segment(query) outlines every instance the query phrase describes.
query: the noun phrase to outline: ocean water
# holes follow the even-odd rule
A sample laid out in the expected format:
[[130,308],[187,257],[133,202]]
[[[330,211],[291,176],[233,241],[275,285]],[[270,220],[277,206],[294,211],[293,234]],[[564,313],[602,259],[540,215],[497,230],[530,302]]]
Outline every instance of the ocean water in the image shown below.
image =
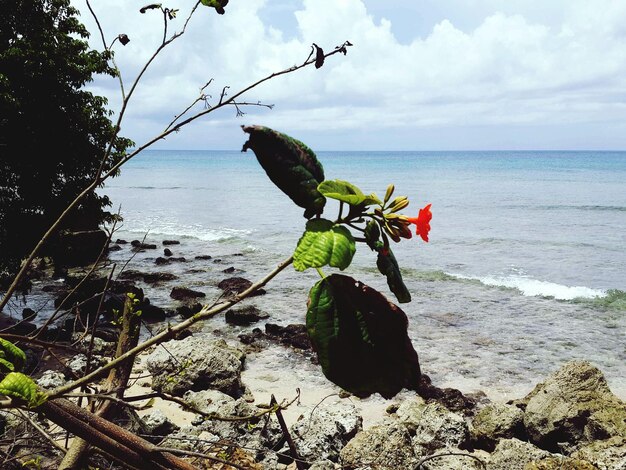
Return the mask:
[[[603,370],[613,390],[626,399],[626,152],[318,152],[327,179],[343,179],[382,197],[388,184],[395,183],[396,195],[408,195],[412,204],[402,212],[415,217],[419,208],[431,202],[433,215],[429,244],[413,238],[393,247],[414,300],[400,307],[409,315],[409,331],[423,369],[438,386],[454,386],[466,392],[484,390],[494,397],[518,397],[569,359],[587,359]],[[155,267],[154,260],[163,251],[138,253],[127,268],[157,271],[168,270],[180,276],[173,284],[184,284],[207,293],[207,302],[220,294],[215,285],[226,276],[222,270],[233,266],[241,276],[257,280],[293,251],[305,225],[302,212],[270,182],[251,151],[148,151],[127,164],[120,175],[103,188],[125,219],[114,238],[139,239],[157,243],[174,237],[182,244],[171,247],[175,255],[187,257],[188,262]],[[317,272],[297,273],[290,267],[267,286],[267,295],[246,300],[270,314],[272,323],[304,323],[308,290],[318,278]],[[289,367],[303,382],[324,383],[319,368],[278,346],[260,354],[256,362],[278,375]],[[353,264],[345,272],[389,295],[385,280],[377,273],[374,254],[360,243]],[[145,287],[154,305],[175,306],[169,297],[170,283],[156,288]],[[234,339],[238,333],[254,328],[228,328],[220,317],[210,321],[204,328]],[[132,253],[126,248],[111,255],[120,264],[127,262]],[[325,217],[336,217],[336,205],[328,204]],[[199,254],[213,255],[213,260],[193,260]]]

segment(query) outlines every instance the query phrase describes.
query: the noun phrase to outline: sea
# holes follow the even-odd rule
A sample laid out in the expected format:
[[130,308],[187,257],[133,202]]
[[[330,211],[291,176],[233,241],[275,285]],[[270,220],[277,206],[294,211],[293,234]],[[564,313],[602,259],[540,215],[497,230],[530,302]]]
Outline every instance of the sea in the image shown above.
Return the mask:
[[[421,368],[439,386],[452,386],[466,392],[482,390],[496,398],[520,397],[570,359],[588,360],[603,371],[613,391],[626,399],[626,152],[575,151],[472,151],[436,152],[331,151],[317,153],[327,179],[341,179],[382,197],[389,183],[395,184],[395,195],[407,195],[412,203],[402,212],[414,218],[422,206],[433,204],[429,243],[415,237],[392,246],[413,302],[400,305],[409,318],[409,335],[420,358]],[[177,304],[168,296],[172,285],[184,285],[206,293],[209,304],[221,294],[215,285],[230,274],[258,280],[292,253],[305,227],[303,212],[269,180],[252,152],[153,150],[138,155],[99,191],[110,196],[113,211],[119,211],[123,220],[112,237],[158,244],[159,249],[133,254],[127,245],[110,255],[119,268],[174,272],[179,278],[170,285],[145,286],[152,303],[171,309]],[[246,301],[271,315],[267,321],[284,325],[304,322],[308,290],[320,277],[314,269],[301,273],[289,267],[267,285],[267,294]],[[295,375],[298,381],[315,386],[327,383],[316,365],[283,347],[273,346],[251,358],[250,366],[263,368],[267,376]],[[352,265],[343,272],[379,290],[393,301],[385,280],[376,269],[374,252],[360,243]],[[209,321],[202,327],[235,342],[237,335],[258,326],[230,327],[220,317]],[[187,261],[158,267],[153,260],[163,254],[162,240],[176,239],[182,242],[169,248]],[[323,216],[333,220],[337,214],[337,205],[328,203]],[[211,260],[194,259],[200,255],[211,255]]]

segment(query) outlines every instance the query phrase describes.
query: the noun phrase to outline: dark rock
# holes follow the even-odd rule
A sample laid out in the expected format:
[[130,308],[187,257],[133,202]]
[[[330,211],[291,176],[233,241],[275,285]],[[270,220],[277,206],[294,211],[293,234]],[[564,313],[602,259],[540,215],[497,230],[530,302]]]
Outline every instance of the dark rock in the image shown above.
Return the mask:
[[44,292],[51,293],[49,292],[57,293],[66,289],[65,288],[62,284],[50,284],[42,287],[42,291]]
[[193,303],[195,304],[180,306],[176,308],[176,314],[177,314],[184,318],[188,318],[197,313],[202,309],[202,304],[198,303]]
[[179,245],[180,243],[180,241],[176,240],[163,240],[163,245]]
[[117,244],[113,244],[108,247],[108,251],[111,252],[121,251],[122,249],[122,247],[121,246]]
[[231,324],[243,326],[256,322],[260,320],[269,318],[269,315],[265,313],[260,311],[257,307],[253,306],[248,306],[241,308],[228,310],[225,315],[226,322]]
[[258,328],[254,328],[251,333],[243,333],[238,335],[238,339],[245,345],[249,345],[253,344],[266,337],[262,330]]
[[155,283],[160,282],[171,281],[177,279],[177,276],[171,273],[161,272],[156,273],[145,273],[143,277],[144,282],[149,283]]
[[170,297],[176,300],[180,300],[181,301],[199,297],[203,297],[207,296],[204,293],[197,291],[184,287],[174,287],[170,293]]
[[[243,292],[252,286],[252,282],[244,278],[238,277],[232,277],[223,280],[219,282],[218,287],[228,293],[233,294],[239,294]],[[263,289],[259,289],[252,295],[261,295],[267,292]]]
[[466,415],[470,416],[474,414],[476,410],[476,400],[470,397],[465,396],[459,390],[451,388],[439,388],[433,385],[430,378],[426,374],[421,374],[418,394],[428,402],[437,402],[442,404],[452,411],[456,412],[460,412]]
[[222,271],[224,273],[230,274],[235,272],[236,270],[237,269],[231,266],[232,267],[227,268]]
[[212,259],[212,256],[208,255],[199,255],[194,257],[196,258],[194,259],[199,260],[208,260]]
[[118,239],[114,242],[119,245],[125,244],[129,243],[126,240],[122,239]]
[[136,270],[124,270],[119,276],[120,279],[134,280],[143,279],[144,273],[140,271]]
[[138,309],[142,311],[141,318],[150,321],[163,321],[166,317],[165,310],[159,307],[150,304],[149,299],[145,298],[143,302]]
[[158,245],[154,244],[145,243],[138,241],[140,240],[132,240],[131,243],[135,250],[150,249],[156,249]]
[[30,320],[36,317],[37,313],[33,309],[29,308],[24,308],[22,312],[22,318],[25,320]]
[[173,255],[172,251],[168,248],[165,248],[164,251],[164,256],[169,257]]
[[22,335],[27,335],[31,333],[38,328],[32,323],[23,321],[18,322],[18,321],[2,312],[0,312],[0,330],[5,333],[8,333]]
[[161,265],[168,264],[172,262],[186,262],[186,258],[182,257],[171,257],[169,258],[157,257],[155,261],[156,265]]
[[306,328],[305,324],[291,324],[285,327],[276,324],[268,323],[265,326],[265,331],[268,336],[279,340],[283,344],[291,346],[298,349],[309,350],[311,349],[311,343]]
[[221,263],[222,261],[222,259],[221,258],[217,258],[212,261],[215,263]]

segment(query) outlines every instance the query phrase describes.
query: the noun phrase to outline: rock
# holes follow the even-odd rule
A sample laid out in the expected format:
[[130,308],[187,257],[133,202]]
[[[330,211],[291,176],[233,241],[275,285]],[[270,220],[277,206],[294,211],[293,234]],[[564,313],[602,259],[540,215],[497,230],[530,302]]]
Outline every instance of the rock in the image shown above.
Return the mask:
[[[199,428],[227,441],[235,441],[244,447],[257,449],[262,452],[263,447],[272,448],[279,444],[282,438],[282,433],[277,420],[272,414],[267,414],[260,417],[247,420],[224,421],[224,420],[205,418],[199,415],[195,422]],[[248,417],[258,414],[258,410],[253,407],[243,398],[236,399],[216,390],[195,391],[186,392],[182,399],[196,409],[208,414],[213,414],[219,417]]]
[[172,252],[169,248],[165,248],[164,251],[164,256],[169,257],[170,257],[174,254]]
[[[219,282],[217,287],[223,290],[228,293],[233,294],[238,294],[243,292],[252,286],[252,282],[244,278],[238,277],[232,277],[223,280]],[[261,295],[267,292],[263,289],[257,289],[253,295]]]
[[109,245],[108,250],[110,252],[122,251],[122,247],[120,245],[116,244],[111,244],[113,245]]
[[402,404],[396,414],[400,416],[402,422],[410,431],[414,431],[413,439],[415,454],[419,456],[428,455],[439,449],[448,447],[459,448],[467,448],[469,441],[469,430],[465,419],[459,414],[450,411],[444,406],[438,403],[427,403],[422,408],[416,407],[412,408],[413,414],[404,413]]
[[165,282],[175,280],[179,277],[171,273],[161,272],[155,273],[145,273],[143,276],[144,283],[152,284],[160,282]]
[[619,437],[615,437],[605,440],[596,441],[581,448],[571,455],[573,458],[582,459],[591,463],[596,466],[599,470],[622,470],[626,469],[626,435]]
[[361,470],[371,470],[383,468],[396,469],[412,469],[417,461],[414,453],[410,435],[406,427],[399,423],[383,423],[360,432],[351,440],[346,445],[340,452],[340,463],[344,466]]
[[149,371],[153,374],[152,389],[180,396],[188,390],[195,391],[210,389],[215,389],[234,397],[240,397],[244,392],[244,387],[241,381],[241,376],[245,355],[241,350],[230,346],[222,339],[212,340],[203,335],[196,335],[180,340],[169,341],[165,345],[166,349],[160,346],[147,358],[146,363]]
[[37,315],[37,312],[30,308],[24,308],[22,312],[22,318],[25,320],[30,320],[34,319]]
[[179,245],[180,243],[180,241],[176,240],[163,240],[162,243],[164,246],[171,245]]
[[550,453],[537,447],[530,443],[521,441],[514,438],[512,439],[504,439],[499,442],[491,455],[487,466],[487,470],[525,470],[526,465],[534,461],[554,456]]
[[203,293],[198,291],[197,291],[184,287],[174,287],[171,292],[170,295],[171,298],[182,301],[200,297],[204,297],[207,295]]
[[335,464],[331,461],[327,459],[321,459],[323,460],[318,460],[313,463],[309,469],[310,470],[335,470]]
[[36,380],[36,383],[43,388],[48,389],[52,389],[57,388],[66,384],[67,380],[65,378],[64,374],[58,371],[51,370],[47,370],[43,372],[40,378]]
[[145,429],[146,433],[155,436],[166,436],[180,429],[177,425],[171,422],[167,416],[166,417],[160,409],[156,409],[141,418]]
[[166,317],[166,313],[164,309],[160,307],[150,304],[149,298],[145,298],[137,310],[141,310],[141,315],[142,319],[149,321],[163,321]]
[[529,463],[525,466],[524,470],[598,470],[598,468],[587,461],[560,456],[562,457],[551,457]]
[[269,315],[261,311],[255,306],[250,305],[242,308],[228,310],[225,315],[225,319],[227,323],[237,325],[248,325],[252,323],[256,322],[260,320],[269,318]]
[[509,439],[515,437],[519,439],[525,439],[525,431],[523,422],[524,418],[524,414],[522,410],[516,406],[505,404],[491,404],[482,409],[473,419],[471,433],[472,441],[477,447],[492,451],[497,443],[501,439]]
[[423,373],[420,378],[419,391],[420,396],[428,401],[437,402],[442,404],[452,411],[456,412],[460,412],[466,415],[473,415],[476,407],[476,400],[465,395],[457,389],[449,388],[439,388],[433,385],[430,378]]
[[138,240],[135,240],[131,241],[131,246],[136,250],[155,249],[157,248],[156,244],[154,244],[144,243]]
[[420,458],[420,465],[416,467],[420,470],[485,470],[485,464],[488,460],[489,454],[480,451],[472,453],[458,449],[443,449],[437,451],[431,455]]
[[209,443],[218,441],[219,438],[194,426],[185,426],[174,432],[162,441],[161,446],[171,448],[196,452],[207,452],[213,445]]
[[186,262],[186,258],[184,257],[170,257],[166,258],[162,257],[157,257],[155,260],[155,264],[160,265],[164,265],[169,264],[175,262]]
[[611,392],[602,373],[587,361],[573,361],[566,364],[544,382],[539,384],[524,400],[526,404],[524,423],[531,441],[543,448],[556,451],[561,443],[571,444],[575,446],[616,436],[626,436],[626,404]]
[[[95,337],[91,341],[91,335],[83,335],[83,333],[76,333],[72,334],[72,342],[80,345],[80,349],[87,352],[91,343],[92,347],[92,353],[99,355],[112,355],[116,347],[116,343],[106,341],[99,337]],[[119,336],[119,329],[116,335],[116,340]]]
[[237,271],[239,271],[235,269],[237,268],[231,266],[223,270],[222,272],[227,274],[231,274]]
[[307,461],[313,461],[317,459],[328,459],[332,461],[338,461],[341,449],[362,429],[362,418],[352,404],[348,402],[341,402],[333,405],[316,407],[312,412],[300,417],[290,430],[300,457]]
[[[85,373],[86,368],[87,364],[87,356],[81,353],[73,357],[66,365],[69,370],[77,377],[82,377]],[[104,359],[101,356],[93,355],[92,354],[90,364],[90,371],[94,371],[105,363]]]
[[202,304],[198,303],[193,304],[180,306],[176,308],[176,314],[177,314],[184,318],[188,318],[197,313],[203,308]]
[[115,242],[115,244],[122,245],[122,244],[126,244],[129,242],[123,239],[117,239]]
[[266,337],[264,333],[258,328],[254,328],[251,333],[243,333],[238,335],[238,339],[245,345],[249,345],[253,344],[262,339]]
[[306,329],[306,325],[302,324],[291,324],[285,327],[275,324],[267,323],[265,326],[265,333],[271,338],[278,339],[283,344],[291,346],[298,349],[309,350],[312,348],[308,334]]
[[212,256],[208,255],[199,255],[194,257],[196,258],[194,259],[199,260],[208,260],[212,259]]

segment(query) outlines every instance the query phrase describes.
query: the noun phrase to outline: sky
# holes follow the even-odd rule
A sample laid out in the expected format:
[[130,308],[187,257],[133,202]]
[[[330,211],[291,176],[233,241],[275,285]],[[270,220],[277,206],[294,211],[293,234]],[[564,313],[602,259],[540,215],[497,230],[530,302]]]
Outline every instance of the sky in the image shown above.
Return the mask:
[[[335,53],[319,70],[311,66],[268,81],[244,94],[243,100],[275,105],[272,109],[256,106],[240,107],[245,114],[239,117],[234,106],[212,112],[155,144],[154,149],[239,149],[246,139],[239,126],[256,124],[271,127],[303,141],[315,150],[626,150],[626,2],[622,0],[277,0],[230,0],[224,16],[207,7],[197,8],[184,33],[157,56],[140,81],[130,101],[122,126],[122,134],[140,145],[160,134],[173,119],[200,96],[202,86],[212,80],[204,92],[215,105],[224,86],[230,95],[270,74],[305,62],[313,42],[328,52],[348,39],[353,45],[346,56]],[[140,70],[159,45],[163,36],[163,17],[158,11],[138,12],[146,1],[126,0],[90,0],[109,44],[121,32],[130,38],[128,45],[114,44],[115,57],[127,91]],[[118,80],[107,77],[96,77],[89,90],[108,98],[111,110],[118,110],[121,102]],[[168,26],[168,35],[181,30],[194,1],[170,1],[162,5],[180,10]],[[73,0],[91,34],[90,45],[102,51],[102,39],[83,0]],[[204,110],[201,102],[191,112]]]

